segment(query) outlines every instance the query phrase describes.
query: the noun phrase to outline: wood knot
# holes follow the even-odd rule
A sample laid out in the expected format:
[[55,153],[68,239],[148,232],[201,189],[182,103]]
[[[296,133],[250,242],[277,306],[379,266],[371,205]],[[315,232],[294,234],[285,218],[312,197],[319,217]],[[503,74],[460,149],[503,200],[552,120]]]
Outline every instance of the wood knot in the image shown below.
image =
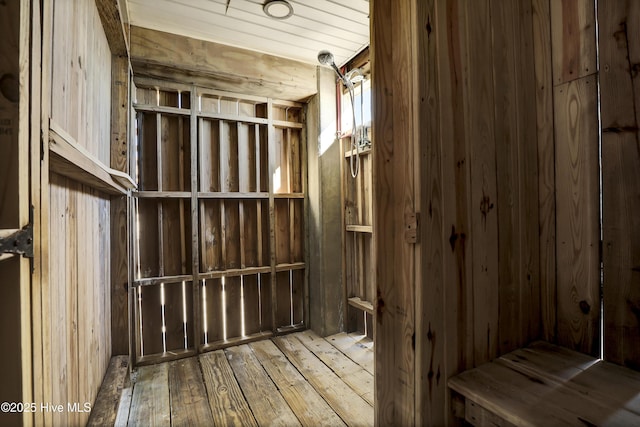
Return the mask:
[[487,214],[493,209],[494,205],[490,200],[489,196],[485,195],[483,195],[481,202],[480,209],[483,215]]
[[452,225],[452,229],[449,241],[451,247],[452,253],[455,249],[455,245],[457,240],[459,236],[456,232],[455,225]]
[[382,320],[382,316],[385,310],[385,304],[384,300],[381,296],[381,292],[378,288],[377,295],[376,309],[377,315],[379,320]]
[[585,315],[590,313],[590,310],[591,308],[589,304],[586,300],[583,300],[579,302],[579,307],[582,313],[585,314]]

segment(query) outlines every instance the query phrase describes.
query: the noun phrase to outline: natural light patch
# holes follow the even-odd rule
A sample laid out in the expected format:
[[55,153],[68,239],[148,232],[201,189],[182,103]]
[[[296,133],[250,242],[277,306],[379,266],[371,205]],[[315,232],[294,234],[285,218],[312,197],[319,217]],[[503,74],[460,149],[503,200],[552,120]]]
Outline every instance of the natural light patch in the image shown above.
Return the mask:
[[163,352],[167,352],[166,345],[166,331],[165,308],[165,290],[164,283],[161,283],[160,286],[161,311],[162,327],[161,326],[162,340]]
[[320,135],[319,148],[319,155],[321,156],[337,141],[336,136],[336,123],[334,120],[330,125],[326,126],[322,131]]
[[136,287],[138,310],[139,324],[140,328],[139,332],[140,336],[140,355],[144,355],[143,325],[142,312],[142,288],[138,287],[137,289]]
[[182,283],[182,287],[183,317],[183,322],[184,344],[184,348],[187,349],[188,347],[187,324],[187,319],[186,288],[186,284],[184,280]]
[[273,180],[274,192],[279,192],[281,189],[281,184],[282,186],[281,179],[281,167],[277,167],[273,175]]
[[290,269],[289,273],[290,303],[290,324],[293,325],[294,323],[294,314],[293,305],[294,307],[293,298],[293,271],[291,270]]
[[244,287],[244,283],[243,276],[240,277],[241,282],[240,295],[241,303],[240,307],[241,313],[241,334],[243,337],[246,336],[245,329],[245,308]]
[[207,317],[207,305],[206,284],[205,280],[202,280],[202,292],[203,314],[203,322],[204,340],[204,344],[208,343],[208,329],[207,324],[208,326]]
[[226,304],[225,279],[224,275],[221,279],[222,292],[221,293],[222,305],[222,309],[223,331],[223,340],[226,341],[227,339],[227,324],[226,319],[227,321]]

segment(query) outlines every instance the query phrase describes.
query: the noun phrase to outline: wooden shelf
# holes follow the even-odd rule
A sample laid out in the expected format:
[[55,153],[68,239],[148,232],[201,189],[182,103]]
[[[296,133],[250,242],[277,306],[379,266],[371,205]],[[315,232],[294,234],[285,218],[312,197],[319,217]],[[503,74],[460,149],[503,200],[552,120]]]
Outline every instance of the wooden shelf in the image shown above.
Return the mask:
[[93,188],[114,195],[124,195],[128,190],[136,189],[136,184],[130,176],[107,166],[91,154],[79,144],[58,125],[50,120],[49,138],[50,170],[58,174],[68,177]]
[[365,301],[361,299],[358,297],[353,297],[348,299],[348,302],[350,306],[357,308],[366,312],[372,315],[374,314],[374,310],[373,305],[371,302]]
[[349,232],[369,233],[373,233],[373,228],[372,226],[364,225],[346,225],[346,231]]

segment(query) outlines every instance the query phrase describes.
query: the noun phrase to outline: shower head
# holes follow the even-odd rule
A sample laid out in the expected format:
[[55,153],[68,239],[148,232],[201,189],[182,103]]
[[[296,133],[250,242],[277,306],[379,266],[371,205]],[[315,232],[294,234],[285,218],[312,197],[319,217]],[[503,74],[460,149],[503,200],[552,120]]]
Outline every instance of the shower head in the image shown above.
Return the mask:
[[320,63],[324,65],[330,66],[335,65],[334,60],[333,54],[329,51],[327,50],[323,50],[318,53],[318,54],[317,58]]
[[332,67],[344,85],[348,88],[353,88],[353,85],[350,80],[346,79],[345,77],[336,65],[334,59],[333,55],[330,51],[326,50],[321,50],[318,54],[317,58],[320,63],[328,66]]

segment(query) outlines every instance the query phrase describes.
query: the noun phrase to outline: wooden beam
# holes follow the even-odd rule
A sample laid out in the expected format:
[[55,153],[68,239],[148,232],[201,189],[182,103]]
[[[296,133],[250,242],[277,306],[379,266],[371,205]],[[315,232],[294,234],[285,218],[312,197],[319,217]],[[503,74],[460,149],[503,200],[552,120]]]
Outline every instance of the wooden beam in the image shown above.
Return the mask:
[[136,74],[162,79],[194,83],[219,89],[296,101],[303,100],[316,93],[316,67],[308,64],[228,46],[134,26],[131,30],[131,56],[133,68]]
[[136,188],[135,182],[127,174],[110,168],[106,166],[83,148],[69,135],[54,122],[50,122],[49,141],[51,167],[52,171],[76,180],[89,186],[111,194],[126,194],[127,190]]
[[[374,259],[386,261],[377,265],[374,281],[376,285],[375,341],[382,344],[376,347],[376,425],[415,425],[415,367],[415,289],[421,273],[416,270],[416,259],[420,252],[420,247],[405,240],[405,214],[415,213],[419,205],[420,189],[416,166],[421,161],[416,140],[417,130],[416,105],[418,97],[416,87],[417,71],[415,33],[415,2],[403,2],[399,4],[385,0],[372,1],[372,94],[376,107],[373,112],[373,176],[375,192],[373,229],[377,240]],[[397,79],[398,70],[402,70],[410,77]]]
[[95,1],[109,46],[112,54],[124,57],[129,57],[129,44],[123,12],[121,6],[121,0],[95,0]]
[[603,248],[604,298],[604,359],[640,371],[640,215],[640,176],[639,125],[640,91],[637,69],[640,58],[640,8],[636,1],[623,2],[608,0],[600,0],[598,4],[598,15],[600,42],[600,78],[602,145]]

